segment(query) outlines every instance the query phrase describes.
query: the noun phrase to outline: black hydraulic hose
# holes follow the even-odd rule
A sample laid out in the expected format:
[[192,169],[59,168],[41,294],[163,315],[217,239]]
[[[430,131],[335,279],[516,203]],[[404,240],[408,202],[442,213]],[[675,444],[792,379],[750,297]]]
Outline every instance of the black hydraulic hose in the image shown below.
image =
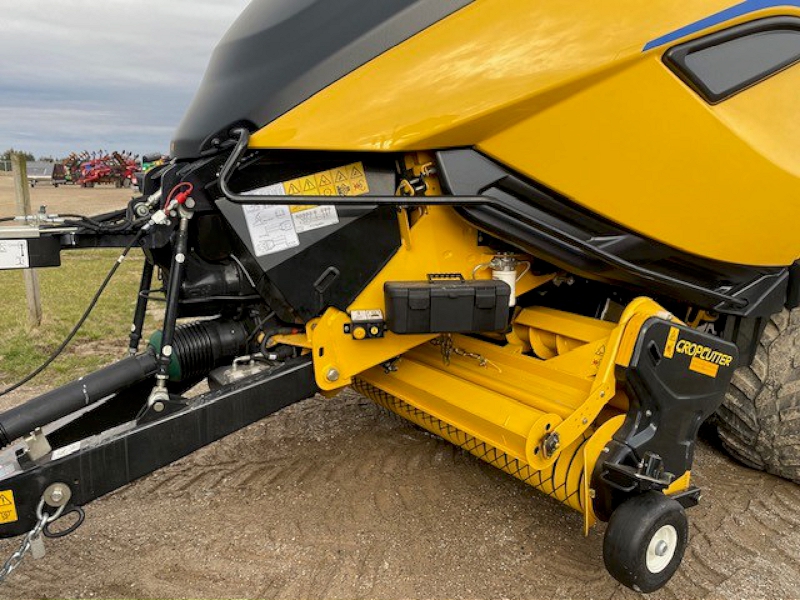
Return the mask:
[[31,400],[0,415],[0,448],[7,446],[16,439],[29,434],[38,427],[42,427],[146,379],[156,373],[158,362],[155,353],[151,350],[140,355],[127,358],[50,392]]
[[[499,200],[490,196],[426,196],[422,197],[406,196],[370,196],[346,197],[326,196],[322,197],[294,196],[265,196],[238,194],[231,191],[228,185],[231,177],[248,149],[251,132],[242,128],[233,130],[231,134],[239,136],[237,144],[220,172],[219,181],[220,190],[227,200],[235,204],[272,206],[277,205],[299,206],[312,205],[343,206],[385,206],[404,207],[412,205],[433,206],[478,207],[489,208],[516,219],[520,218],[519,214]],[[746,299],[719,292],[676,278],[649,270],[626,260],[557,229],[543,222],[537,222],[536,226],[543,234],[581,250],[587,254],[606,263],[635,274],[645,280],[686,288],[718,302],[728,303],[739,308],[745,307],[750,303]]]
[[102,295],[124,260],[133,248],[142,238],[146,232],[143,228],[138,233],[123,251],[120,256],[114,264],[81,317],[66,338],[52,354],[47,359],[44,363],[20,381],[0,392],[0,398],[18,389],[32,380],[45,370],[59,357],[81,329],[93,311]]

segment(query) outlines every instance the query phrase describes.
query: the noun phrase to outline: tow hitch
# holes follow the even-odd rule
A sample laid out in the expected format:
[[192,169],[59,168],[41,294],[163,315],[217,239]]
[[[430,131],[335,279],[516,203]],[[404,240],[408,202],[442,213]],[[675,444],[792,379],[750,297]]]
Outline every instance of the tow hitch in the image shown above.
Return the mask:
[[121,405],[145,406],[152,381],[112,396],[45,427],[32,439],[22,440],[0,452],[0,538],[26,535],[21,546],[0,571],[0,582],[14,569],[29,549],[35,557],[43,555],[43,535],[51,523],[70,513],[77,512],[79,524],[82,520],[82,506],[282,409],[312,396],[317,392],[311,358],[302,356],[221,389],[193,398],[170,395],[171,412],[165,409],[161,414],[146,409],[129,421],[109,428],[107,419],[111,408],[116,415]]

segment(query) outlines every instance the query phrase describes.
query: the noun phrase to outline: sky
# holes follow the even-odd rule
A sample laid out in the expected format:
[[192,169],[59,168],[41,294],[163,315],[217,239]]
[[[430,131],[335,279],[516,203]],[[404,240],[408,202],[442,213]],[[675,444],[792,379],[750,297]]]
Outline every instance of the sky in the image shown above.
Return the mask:
[[79,150],[126,150],[140,154],[168,151],[170,141],[201,80],[212,51],[227,29],[250,0],[0,0],[0,152],[10,147],[40,156],[62,157]]

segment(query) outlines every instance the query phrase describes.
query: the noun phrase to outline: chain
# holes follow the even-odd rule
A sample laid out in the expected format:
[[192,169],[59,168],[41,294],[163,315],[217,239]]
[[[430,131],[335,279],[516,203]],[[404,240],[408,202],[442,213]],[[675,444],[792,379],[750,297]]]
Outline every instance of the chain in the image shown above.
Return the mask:
[[446,366],[449,366],[451,362],[451,356],[453,352],[454,346],[452,335],[448,334],[444,334],[438,338],[431,341],[430,343],[435,346],[440,346],[443,361]]
[[9,575],[20,566],[26,554],[31,551],[32,546],[37,540],[41,540],[42,533],[47,525],[60,517],[64,510],[64,506],[59,507],[57,511],[51,516],[44,512],[44,498],[42,498],[36,510],[37,522],[33,529],[25,535],[19,548],[6,561],[0,571],[0,583],[5,582]]
[[476,353],[472,353],[462,348],[455,346],[453,339],[451,334],[446,334],[430,342],[432,345],[440,347],[445,366],[450,366],[452,355],[454,355],[477,361],[479,366],[483,368],[490,366],[502,374],[502,369],[482,355]]

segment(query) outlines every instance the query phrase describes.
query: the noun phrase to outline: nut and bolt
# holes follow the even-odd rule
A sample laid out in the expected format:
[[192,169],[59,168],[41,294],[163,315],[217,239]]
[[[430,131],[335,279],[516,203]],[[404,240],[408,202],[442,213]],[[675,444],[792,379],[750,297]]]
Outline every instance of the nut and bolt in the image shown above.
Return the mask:
[[45,501],[49,506],[57,508],[66,505],[69,501],[72,495],[71,490],[66,484],[60,483],[55,483],[48,486],[44,493],[44,497]]
[[561,446],[560,437],[558,433],[554,433],[547,436],[544,441],[543,446],[544,455],[548,458],[552,456],[559,450]]

